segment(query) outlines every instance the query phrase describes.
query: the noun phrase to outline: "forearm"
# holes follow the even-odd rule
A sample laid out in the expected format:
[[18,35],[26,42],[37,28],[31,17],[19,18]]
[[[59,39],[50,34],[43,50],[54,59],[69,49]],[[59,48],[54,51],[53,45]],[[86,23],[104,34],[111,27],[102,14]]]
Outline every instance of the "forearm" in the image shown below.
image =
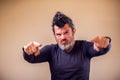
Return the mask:
[[96,55],[102,55],[107,53],[107,51],[108,53],[111,47],[111,43],[109,43],[109,45],[105,48],[100,48],[99,53],[98,51]]
[[111,45],[110,43],[107,47],[108,48],[100,48],[99,51],[94,50],[93,47],[90,48],[88,54],[89,57],[93,57],[102,55],[106,54],[110,49]]
[[23,56],[25,60],[31,63],[39,63],[49,61],[50,57],[50,55],[48,55],[50,51],[44,50],[42,49],[40,50],[38,55],[36,56],[33,54],[29,55],[24,51],[24,47],[23,50]]
[[95,37],[92,41],[94,43],[93,48],[94,46],[94,51],[95,49],[98,53],[100,50],[101,49],[103,49],[108,47],[109,45],[110,43],[111,45],[111,38],[107,36],[103,37],[104,36],[99,36]]

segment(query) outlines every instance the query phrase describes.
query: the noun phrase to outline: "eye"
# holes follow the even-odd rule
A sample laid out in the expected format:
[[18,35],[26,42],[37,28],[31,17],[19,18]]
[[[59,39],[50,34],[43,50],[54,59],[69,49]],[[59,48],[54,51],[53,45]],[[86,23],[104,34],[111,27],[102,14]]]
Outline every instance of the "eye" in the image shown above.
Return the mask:
[[68,34],[69,32],[70,31],[66,31],[65,34]]
[[61,36],[61,34],[57,33],[56,36]]

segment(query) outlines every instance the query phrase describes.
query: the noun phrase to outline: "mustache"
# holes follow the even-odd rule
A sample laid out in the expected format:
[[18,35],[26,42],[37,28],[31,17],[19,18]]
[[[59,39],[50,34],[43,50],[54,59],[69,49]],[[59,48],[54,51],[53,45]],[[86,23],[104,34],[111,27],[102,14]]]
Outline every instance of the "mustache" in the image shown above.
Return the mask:
[[63,41],[67,41],[67,39],[62,39],[61,42]]

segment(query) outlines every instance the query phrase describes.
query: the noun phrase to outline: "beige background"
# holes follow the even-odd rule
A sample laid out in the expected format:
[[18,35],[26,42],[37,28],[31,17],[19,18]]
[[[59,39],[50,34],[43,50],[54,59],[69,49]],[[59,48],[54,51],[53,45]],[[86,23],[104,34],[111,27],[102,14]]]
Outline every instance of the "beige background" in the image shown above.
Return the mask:
[[78,39],[82,39],[89,40],[98,35],[101,36],[107,35],[111,37],[112,39],[112,44],[111,51],[107,54],[103,56],[93,58],[91,61],[91,65],[90,80],[120,80],[120,50],[119,52],[120,46],[120,41],[119,43],[120,35],[120,1],[118,0],[35,0],[31,1],[25,0],[26,1],[20,0],[1,0],[0,3],[0,80],[50,80],[50,74],[49,67],[48,63],[35,64],[31,64],[27,62],[23,59],[22,52],[22,47],[26,44],[31,41],[35,41],[40,42],[44,45],[54,43],[56,43],[51,29],[51,25],[52,19],[56,11],[61,11],[72,18],[74,23],[77,30],[75,38]]

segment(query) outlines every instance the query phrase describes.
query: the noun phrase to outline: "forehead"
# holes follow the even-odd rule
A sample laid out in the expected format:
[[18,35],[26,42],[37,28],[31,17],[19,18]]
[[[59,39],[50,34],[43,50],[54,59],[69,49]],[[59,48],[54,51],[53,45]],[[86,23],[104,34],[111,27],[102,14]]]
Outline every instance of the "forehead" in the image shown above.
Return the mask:
[[54,28],[55,33],[58,32],[64,32],[71,29],[71,27],[67,24],[64,25],[66,26],[59,28],[59,27],[55,25]]

